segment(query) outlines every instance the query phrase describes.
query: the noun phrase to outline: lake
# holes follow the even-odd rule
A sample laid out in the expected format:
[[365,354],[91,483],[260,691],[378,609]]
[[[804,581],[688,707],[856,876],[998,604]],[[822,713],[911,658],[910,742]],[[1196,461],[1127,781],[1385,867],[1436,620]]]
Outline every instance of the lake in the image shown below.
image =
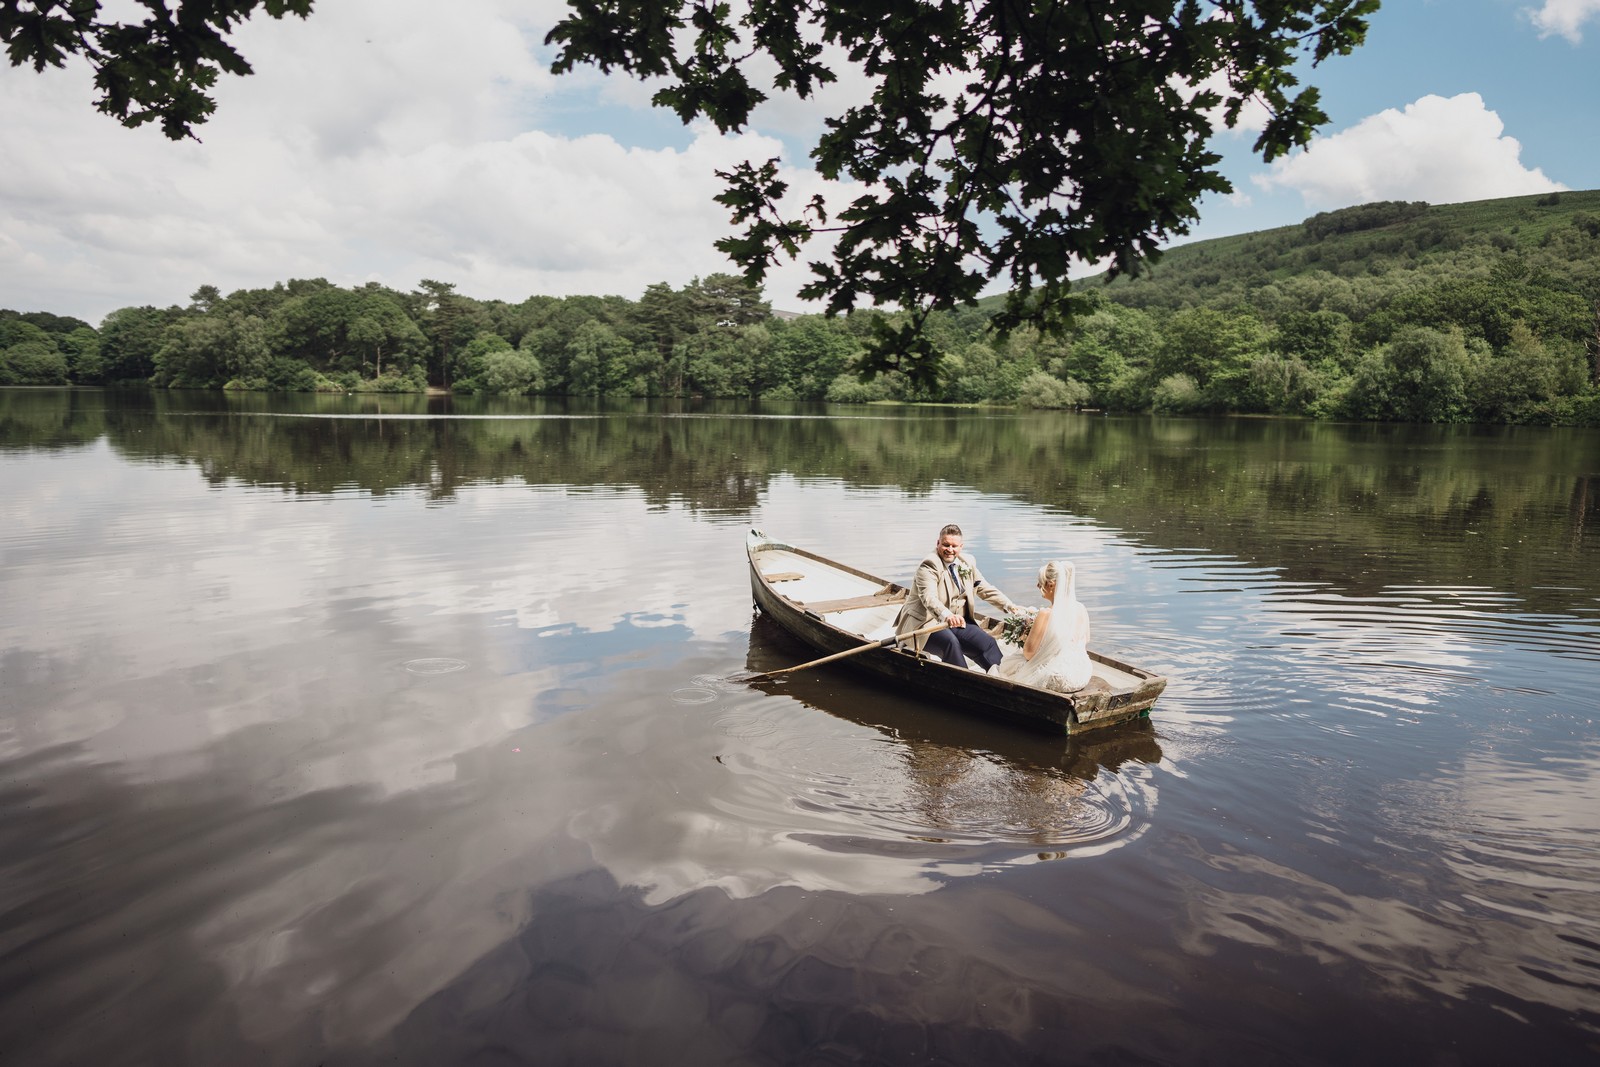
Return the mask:
[[[384,397],[278,397],[17,389],[0,394],[0,1060],[22,1064],[1506,1063],[1595,1061],[1600,1038],[1600,432],[1569,429],[1432,427],[857,407],[602,405]],[[1099,650],[1171,678],[1149,721],[1068,740],[976,718],[830,667],[753,685],[751,675],[815,657],[752,609],[743,543],[750,527],[901,582],[952,520],[991,581],[1026,603],[1044,560],[1072,558]]]

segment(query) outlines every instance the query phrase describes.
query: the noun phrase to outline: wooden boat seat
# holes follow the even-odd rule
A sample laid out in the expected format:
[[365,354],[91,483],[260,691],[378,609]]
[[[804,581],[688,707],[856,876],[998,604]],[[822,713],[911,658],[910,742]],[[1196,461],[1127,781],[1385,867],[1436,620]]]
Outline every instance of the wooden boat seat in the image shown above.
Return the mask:
[[873,593],[859,596],[829,600],[796,603],[807,611],[819,616],[899,604],[905,601],[908,592],[903,588],[891,584]]

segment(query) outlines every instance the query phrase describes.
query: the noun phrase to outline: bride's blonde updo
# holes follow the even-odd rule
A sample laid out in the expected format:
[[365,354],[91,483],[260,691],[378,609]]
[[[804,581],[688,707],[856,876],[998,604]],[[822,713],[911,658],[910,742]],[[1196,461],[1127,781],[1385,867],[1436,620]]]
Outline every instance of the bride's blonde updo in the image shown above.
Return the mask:
[[1059,599],[1070,601],[1075,598],[1075,566],[1070,560],[1051,560],[1039,569],[1038,582],[1041,589],[1049,585],[1057,585]]

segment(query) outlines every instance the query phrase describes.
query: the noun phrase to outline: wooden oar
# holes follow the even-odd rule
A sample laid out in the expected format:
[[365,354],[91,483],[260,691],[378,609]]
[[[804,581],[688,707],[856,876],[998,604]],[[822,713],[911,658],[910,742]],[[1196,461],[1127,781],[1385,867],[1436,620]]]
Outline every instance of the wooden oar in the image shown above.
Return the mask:
[[889,647],[901,641],[929,634],[948,627],[948,622],[940,622],[916,631],[895,635],[851,649],[792,667],[765,672],[758,676],[772,677],[805,669],[855,655],[872,649]]

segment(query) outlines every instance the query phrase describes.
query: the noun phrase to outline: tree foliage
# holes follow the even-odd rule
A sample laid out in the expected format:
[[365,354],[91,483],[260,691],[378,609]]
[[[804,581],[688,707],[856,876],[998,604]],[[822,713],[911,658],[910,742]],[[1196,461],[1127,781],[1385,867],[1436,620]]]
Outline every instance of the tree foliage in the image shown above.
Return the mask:
[[719,197],[745,231],[718,244],[754,280],[820,232],[837,235],[831,261],[815,261],[805,294],[839,314],[864,302],[906,310],[900,321],[882,320],[867,370],[903,369],[925,383],[936,375],[936,351],[924,331],[930,313],[970,302],[1000,278],[1010,291],[993,324],[1003,333],[1027,322],[1054,329],[1067,319],[1070,263],[1110,261],[1114,273],[1136,273],[1166,238],[1186,232],[1202,195],[1231,189],[1209,144],[1217,122],[1232,128],[1247,103],[1263,104],[1270,116],[1254,147],[1267,161],[1305,141],[1325,118],[1314,88],[1297,89],[1294,64],[1346,53],[1360,43],[1377,0],[1281,0],[1277,2],[1154,0],[1095,5],[1046,0],[874,0],[845,4],[816,0],[759,0],[741,8],[698,0],[579,0],[546,40],[559,46],[557,73],[584,63],[668,82],[653,98],[687,122],[704,117],[726,132],[746,126],[757,106],[777,92],[809,97],[848,67],[872,82],[871,97],[830,118],[811,155],[823,179],[856,181],[863,191],[831,217],[820,193],[801,209],[787,203],[778,160],[747,161],[721,173],[728,186]]
[[1411,220],[1424,214],[1430,205],[1424,201],[1379,201],[1316,214],[1305,220],[1302,225],[1309,236],[1319,239],[1332,234],[1357,232]]
[[[1269,117],[1254,146],[1267,161],[1305,141],[1326,118],[1314,88],[1299,86],[1295,67],[1348,52],[1361,42],[1378,0],[1125,0],[1111,5],[1034,0],[755,0],[738,8],[716,0],[570,0],[570,12],[550,33],[558,73],[586,63],[667,82],[654,97],[686,122],[705,117],[725,132],[744,128],[758,105],[778,92],[808,97],[849,69],[871,82],[871,96],[831,117],[810,155],[824,180],[857,182],[861,192],[843,207],[788,204],[776,159],[742,162],[726,172],[722,201],[745,231],[718,243],[751,283],[822,231],[836,235],[831,259],[814,261],[806,296],[824,300],[831,315],[865,304],[903,309],[904,316],[878,319],[865,371],[901,369],[926,387],[936,376],[937,349],[924,331],[932,313],[971,303],[996,280],[1010,291],[993,324],[1003,333],[1027,322],[1052,330],[1067,321],[1070,263],[1109,261],[1117,273],[1136,273],[1166,239],[1187,231],[1202,196],[1231,189],[1209,144],[1218,125],[1233,127],[1247,104],[1263,104]],[[253,14],[308,16],[313,0],[139,0],[143,19],[105,18],[100,0],[0,0],[0,35],[11,63],[42,69],[81,55],[94,67],[98,109],[131,126],[157,121],[168,138],[187,137],[210,116],[218,76],[252,71],[228,38]],[[435,370],[449,377],[457,338],[423,327],[435,344]]]
[[[928,313],[920,330],[942,358],[931,381],[893,370],[861,380],[871,337],[901,327],[906,316],[859,312],[839,317],[774,315],[759,285],[725,274],[649,286],[637,301],[620,296],[530,297],[518,303],[475,299],[432,279],[407,295],[372,283],[348,290],[316,277],[227,294],[202,285],[186,307],[120,309],[95,329],[79,320],[42,312],[0,311],[0,377],[9,384],[103,383],[133,380],[206,388],[418,392],[428,383],[461,392],[589,397],[724,397],[748,400],[945,402],[1194,414],[1227,412],[1421,422],[1600,423],[1600,240],[1586,225],[1600,192],[1566,192],[1556,205],[1534,197],[1433,209],[1410,222],[1313,238],[1301,226],[1177,248],[1154,275],[1080,293],[1086,311],[1061,335],[1024,326],[999,337],[981,306]],[[1297,258],[1313,246],[1340,255],[1347,244],[1367,250],[1356,271],[1337,274]],[[1402,251],[1418,232],[1444,231],[1425,254]],[[1220,277],[1202,287],[1196,276],[1214,269]]]
[[249,75],[252,67],[226,38],[259,8],[273,18],[308,15],[314,0],[138,0],[146,15],[141,21],[104,20],[100,0],[0,0],[0,36],[12,66],[30,64],[36,71],[63,66],[69,56],[82,56],[93,66],[97,109],[132,127],[155,121],[172,140],[193,136],[193,127],[205,122],[216,107],[211,93],[220,74]]

